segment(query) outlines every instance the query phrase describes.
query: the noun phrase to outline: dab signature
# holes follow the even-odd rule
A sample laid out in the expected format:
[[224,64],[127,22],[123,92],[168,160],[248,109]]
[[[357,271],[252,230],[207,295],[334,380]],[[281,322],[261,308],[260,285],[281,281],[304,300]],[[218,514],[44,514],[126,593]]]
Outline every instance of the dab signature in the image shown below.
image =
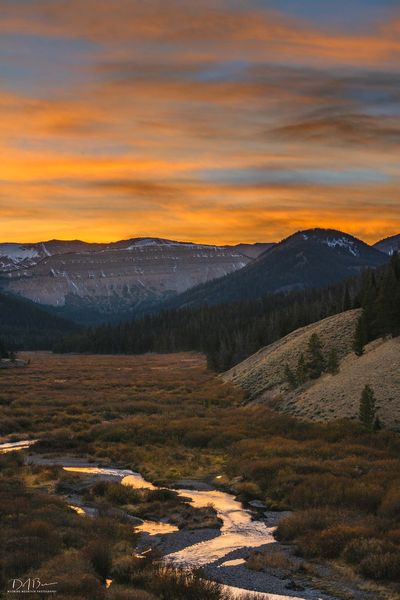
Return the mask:
[[11,579],[9,582],[10,588],[6,591],[9,593],[33,593],[37,592],[46,593],[56,593],[57,589],[54,589],[58,582],[42,582],[37,576],[32,578],[23,579],[17,578]]

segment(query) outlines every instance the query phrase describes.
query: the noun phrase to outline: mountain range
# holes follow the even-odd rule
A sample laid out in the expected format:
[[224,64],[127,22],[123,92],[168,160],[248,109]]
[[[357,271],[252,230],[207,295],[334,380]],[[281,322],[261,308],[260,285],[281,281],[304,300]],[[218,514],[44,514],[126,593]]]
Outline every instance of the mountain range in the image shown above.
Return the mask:
[[268,294],[283,293],[312,288],[321,288],[359,274],[368,267],[378,267],[389,260],[386,254],[350,235],[336,230],[324,229],[313,229],[296,233],[271,247],[242,269],[225,277],[202,285],[174,298],[168,303],[168,307],[177,308],[188,306],[210,305],[260,298]]
[[0,244],[0,284],[4,291],[21,296],[40,304],[59,308],[62,314],[86,322],[106,319],[115,315],[128,317],[146,307],[152,306],[201,283],[220,277],[245,266],[256,256],[270,246],[269,244],[244,244],[237,246],[214,246],[188,243],[156,238],[136,238],[108,244],[90,244],[76,240],[68,242],[53,240],[30,245],[14,244]]
[[88,243],[78,240],[67,241],[53,240],[32,244],[0,243],[0,289],[8,294],[25,298],[81,323],[88,324],[132,317],[150,309],[216,304],[261,297],[267,294],[322,287],[360,273],[364,268],[381,266],[398,247],[400,236],[394,236],[370,246],[358,239],[340,231],[324,229],[313,229],[296,233],[278,243],[241,244],[234,246],[216,246],[156,238],[133,238],[110,243]]

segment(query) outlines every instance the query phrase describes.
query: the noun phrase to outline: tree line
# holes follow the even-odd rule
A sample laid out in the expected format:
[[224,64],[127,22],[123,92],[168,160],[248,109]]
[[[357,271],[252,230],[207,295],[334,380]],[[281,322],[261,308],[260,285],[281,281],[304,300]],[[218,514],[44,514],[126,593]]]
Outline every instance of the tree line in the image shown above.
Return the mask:
[[362,309],[362,313],[357,323],[353,346],[354,351],[359,356],[363,355],[366,344],[381,337],[400,335],[400,256],[395,254],[388,265],[377,271],[371,270],[364,274],[360,296],[360,302]]
[[[350,309],[362,307],[363,311],[358,323],[353,348],[359,355],[368,341],[387,334],[398,335],[400,331],[400,260],[396,255],[388,265],[376,270],[368,270],[361,275],[323,289],[314,289],[267,296],[261,299],[236,302],[212,306],[164,310],[158,313],[149,314],[139,319],[118,324],[106,324],[62,338],[54,347],[55,352],[77,352],[105,354],[140,354],[148,352],[159,352],[198,351],[206,354],[209,367],[217,371],[224,371],[245,359],[262,347],[272,343],[298,328]],[[323,360],[315,370],[335,370],[337,361],[335,355],[326,357],[326,364],[321,367]],[[299,364],[300,377],[304,370]]]
[[217,371],[225,371],[261,348],[277,340],[298,328],[360,305],[358,298],[361,283],[359,278],[355,278],[323,289],[315,289],[267,296],[261,299],[237,302],[214,306],[165,310],[157,314],[150,314],[134,321],[121,323],[117,325],[104,325],[61,339],[53,349],[58,352],[81,352],[111,354],[140,354],[148,352],[200,351],[206,355],[209,367]]
[[26,350],[51,350],[55,342],[62,336],[79,330],[79,327],[75,324],[52,314],[45,309],[28,300],[0,292],[0,335],[4,346],[9,350],[15,351],[23,349]]

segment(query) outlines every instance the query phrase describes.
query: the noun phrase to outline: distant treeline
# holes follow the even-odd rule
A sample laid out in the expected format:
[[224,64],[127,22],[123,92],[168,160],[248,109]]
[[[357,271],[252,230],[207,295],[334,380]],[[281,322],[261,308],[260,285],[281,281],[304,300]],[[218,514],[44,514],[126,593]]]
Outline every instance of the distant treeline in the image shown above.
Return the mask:
[[61,337],[72,333],[79,330],[78,326],[62,318],[53,315],[49,313],[44,309],[27,300],[6,294],[0,293],[0,336],[2,340],[3,347],[10,351],[18,350],[22,349],[27,350],[51,350],[56,341]]
[[357,355],[363,355],[364,347],[368,342],[383,336],[400,336],[400,257],[396,254],[391,259],[390,263],[385,267],[377,271],[368,271],[363,278],[363,284],[360,296],[360,302],[363,310],[358,322],[355,335],[354,348]]
[[367,342],[380,336],[389,334],[396,335],[400,334],[400,260],[396,255],[388,265],[376,270],[368,270],[359,277],[325,288],[267,296],[262,299],[215,306],[162,311],[158,314],[148,315],[138,320],[117,325],[103,325],[63,339],[53,349],[58,352],[83,352],[105,354],[138,354],[149,352],[199,351],[206,354],[210,368],[219,371],[224,371],[241,361],[262,347],[279,339],[298,328],[352,308],[363,307],[363,314],[360,319],[355,342],[355,350],[361,352]]
[[223,371],[236,364],[262,347],[275,341],[299,327],[304,326],[334,314],[359,306],[359,295],[361,288],[361,278],[355,278],[321,290],[312,290],[267,296],[261,299],[208,307],[165,310],[158,314],[148,315],[139,320],[117,325],[103,325],[63,339],[53,349],[58,352],[72,352],[138,354],[149,352],[170,352],[194,350],[205,353],[210,367],[218,371]]

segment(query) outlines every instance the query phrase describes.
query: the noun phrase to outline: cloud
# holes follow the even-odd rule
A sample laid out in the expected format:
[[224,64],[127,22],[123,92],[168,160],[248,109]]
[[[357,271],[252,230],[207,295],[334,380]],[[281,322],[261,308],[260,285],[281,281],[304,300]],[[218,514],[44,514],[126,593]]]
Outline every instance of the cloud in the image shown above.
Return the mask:
[[[397,154],[400,137],[399,17],[394,11],[390,20],[376,21],[353,32],[325,27],[260,7],[260,3],[225,0],[145,0],[2,0],[0,30],[3,34],[1,60],[6,67],[0,90],[0,239],[68,236],[104,239],[142,235],[231,242],[278,239],[296,229],[314,225],[338,226],[371,239],[379,232],[394,233],[399,224],[398,184],[400,176]],[[57,60],[50,70],[43,61],[43,51],[57,47]],[[20,40],[24,51],[15,53]]]

